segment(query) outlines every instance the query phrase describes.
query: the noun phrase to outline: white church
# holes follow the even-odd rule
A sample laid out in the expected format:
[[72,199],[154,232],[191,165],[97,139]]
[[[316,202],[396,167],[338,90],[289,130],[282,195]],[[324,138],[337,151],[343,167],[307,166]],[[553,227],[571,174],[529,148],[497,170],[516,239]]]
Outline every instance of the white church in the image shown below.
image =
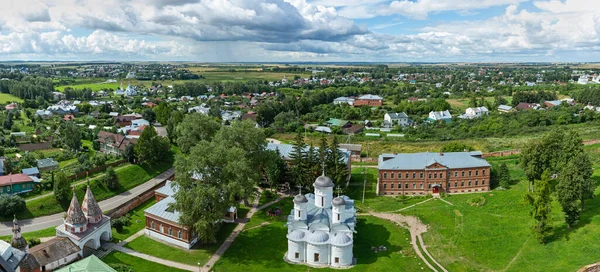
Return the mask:
[[291,263],[304,264],[315,267],[352,267],[356,262],[353,253],[353,244],[356,222],[356,212],[353,200],[346,196],[333,197],[334,182],[323,174],[314,181],[314,192],[303,195],[299,193],[294,199],[294,208],[289,216],[287,221],[288,231],[287,235],[288,243],[288,250],[285,256],[285,260]]

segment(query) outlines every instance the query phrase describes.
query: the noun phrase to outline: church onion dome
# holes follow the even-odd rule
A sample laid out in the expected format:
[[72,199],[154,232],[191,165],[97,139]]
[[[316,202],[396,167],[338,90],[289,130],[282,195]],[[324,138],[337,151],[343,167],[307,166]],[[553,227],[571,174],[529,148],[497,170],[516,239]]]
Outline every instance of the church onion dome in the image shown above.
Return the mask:
[[83,212],[86,217],[95,218],[101,218],[102,216],[102,211],[99,206],[92,193],[89,185],[88,184],[85,196],[81,207]]
[[329,235],[326,232],[322,231],[314,231],[308,235],[307,240],[309,243],[314,244],[322,244],[326,243],[329,239]]
[[65,222],[71,225],[84,225],[87,223],[87,219],[84,214],[79,203],[75,194],[75,190],[73,190],[73,197],[69,207],[67,213],[65,220]]
[[303,195],[299,194],[295,196],[293,202],[294,200],[294,203],[298,204],[303,203],[307,203],[308,201],[306,197]]
[[332,180],[328,177],[323,174],[316,179],[313,185],[316,187],[334,187],[334,184]]
[[293,231],[287,235],[287,238],[290,240],[298,242],[304,241],[305,235],[306,235],[304,231],[300,230],[295,230]]
[[341,197],[337,196],[339,197],[334,198],[332,202],[333,205],[339,206],[346,205],[346,204],[345,200]]
[[334,233],[336,234],[332,236],[330,240],[330,243],[335,246],[347,246],[352,244],[352,239],[348,234],[342,233]]

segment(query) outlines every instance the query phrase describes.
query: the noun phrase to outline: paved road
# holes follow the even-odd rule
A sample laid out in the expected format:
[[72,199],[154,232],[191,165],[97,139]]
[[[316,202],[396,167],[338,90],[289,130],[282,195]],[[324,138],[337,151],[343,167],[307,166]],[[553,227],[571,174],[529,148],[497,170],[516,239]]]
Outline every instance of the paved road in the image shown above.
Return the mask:
[[[173,167],[146,182],[128,191],[122,193],[111,198],[99,202],[100,208],[104,211],[111,210],[136,197],[173,175],[174,171]],[[63,213],[55,214],[31,219],[19,220],[23,233],[44,229],[57,226],[63,223]],[[12,221],[0,222],[0,236],[11,235],[12,233]]]

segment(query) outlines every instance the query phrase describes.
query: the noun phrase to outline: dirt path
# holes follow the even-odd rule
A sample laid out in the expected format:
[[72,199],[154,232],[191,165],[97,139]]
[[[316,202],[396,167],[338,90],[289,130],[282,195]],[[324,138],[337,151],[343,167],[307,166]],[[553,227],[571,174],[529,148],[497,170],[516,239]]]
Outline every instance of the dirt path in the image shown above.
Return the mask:
[[[426,246],[423,242],[422,233],[427,232],[427,226],[420,221],[417,217],[411,216],[406,216],[399,214],[381,213],[369,212],[369,214],[379,218],[385,219],[393,222],[408,229],[411,235],[411,243],[416,253],[429,268],[434,271],[438,272],[440,268],[444,272],[448,272],[443,266],[436,261],[428,251]],[[439,269],[430,263],[424,255],[423,252],[430,258]],[[422,250],[418,247],[421,246]]]
[[517,253],[511,260],[506,267],[502,270],[500,271],[505,271],[509,269],[516,260],[521,254],[524,247],[527,242],[529,241],[530,237],[522,244],[522,245],[518,252]]
[[258,206],[260,195],[254,199],[252,207],[246,216],[245,220],[241,220],[238,225],[231,234],[211,257],[207,262],[202,268],[202,271],[210,271],[220,258],[230,246],[236,238],[243,230],[246,224],[256,212],[261,210],[267,207],[284,199],[287,195],[282,194],[278,193],[280,197],[259,207]]

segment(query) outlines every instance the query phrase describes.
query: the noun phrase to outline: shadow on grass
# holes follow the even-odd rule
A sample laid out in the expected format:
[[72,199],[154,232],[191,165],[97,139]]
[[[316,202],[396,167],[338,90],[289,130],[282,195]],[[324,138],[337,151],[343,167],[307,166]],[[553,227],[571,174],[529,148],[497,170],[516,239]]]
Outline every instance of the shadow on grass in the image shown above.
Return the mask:
[[[354,254],[358,264],[373,264],[380,258],[390,258],[393,253],[401,251],[401,247],[397,245],[393,245],[389,243],[391,233],[389,231],[384,225],[369,223],[363,218],[359,218],[357,224],[357,230],[361,233],[357,235],[354,244]],[[378,247],[380,246],[384,246],[388,249],[385,251],[380,251],[376,253],[370,248],[374,247]]]
[[[600,197],[596,197],[594,198],[585,200],[585,211],[581,212],[579,221],[575,225],[570,228],[565,224],[562,224],[560,228],[554,230],[553,234],[550,236],[549,243],[560,240],[564,239],[569,242],[569,237],[571,233],[579,229],[584,227],[588,224],[592,222],[592,218],[600,214]],[[600,183],[600,176],[594,176],[592,177],[596,182],[597,187]]]

